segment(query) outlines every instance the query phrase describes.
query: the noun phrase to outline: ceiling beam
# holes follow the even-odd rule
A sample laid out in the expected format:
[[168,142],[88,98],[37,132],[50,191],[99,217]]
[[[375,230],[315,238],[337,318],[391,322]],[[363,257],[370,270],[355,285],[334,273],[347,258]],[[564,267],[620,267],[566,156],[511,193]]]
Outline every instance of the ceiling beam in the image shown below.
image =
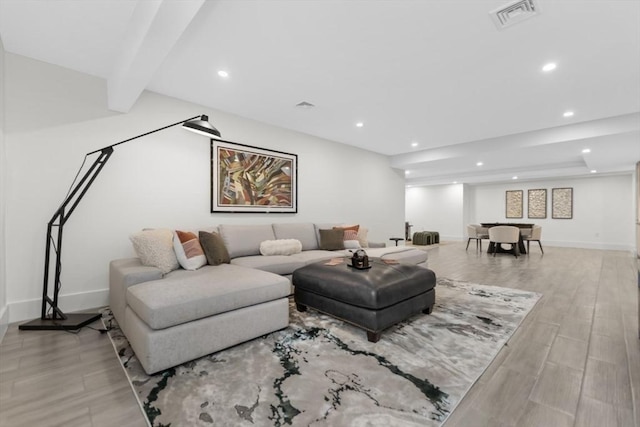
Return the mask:
[[178,1],[156,0],[139,0],[129,22],[128,27],[112,72],[107,82],[108,98],[108,109],[127,113],[135,103],[154,75],[157,70],[191,22],[206,0],[188,0]]
[[596,138],[628,133],[640,130],[640,113],[633,113],[624,115],[534,131],[459,144],[435,148],[392,156],[390,163],[392,168],[405,169],[426,166],[432,162],[467,156],[476,156],[484,153],[533,147],[549,144],[564,143],[584,139]]

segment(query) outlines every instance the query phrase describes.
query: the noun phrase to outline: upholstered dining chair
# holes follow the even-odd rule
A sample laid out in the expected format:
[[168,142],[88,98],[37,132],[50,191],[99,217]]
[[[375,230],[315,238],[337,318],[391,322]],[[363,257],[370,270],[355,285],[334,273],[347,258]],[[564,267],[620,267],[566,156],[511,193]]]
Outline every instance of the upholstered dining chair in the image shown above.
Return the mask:
[[513,226],[497,226],[489,228],[489,236],[490,244],[493,243],[493,252],[494,258],[499,244],[511,244],[514,256],[517,258],[519,254],[519,249],[518,244],[520,236],[520,228]]
[[523,239],[523,240],[531,234],[532,228],[520,228],[520,233]]
[[[488,227],[483,227],[482,225],[478,224],[474,224],[476,228],[478,236],[481,240],[489,240]],[[480,242],[481,246],[482,242]]]
[[479,225],[473,224],[468,224],[467,227],[468,240],[466,248],[467,251],[468,249],[469,244],[472,239],[476,241],[476,250],[478,250],[478,246],[481,252],[482,250],[482,241],[481,243],[482,236],[478,233],[478,229]]
[[527,243],[527,253],[530,253],[530,249],[529,247],[530,241],[537,241],[539,245],[542,254],[544,254],[540,239],[541,239],[541,226],[537,225],[534,225],[532,229],[531,233],[529,236],[525,236],[524,239]]

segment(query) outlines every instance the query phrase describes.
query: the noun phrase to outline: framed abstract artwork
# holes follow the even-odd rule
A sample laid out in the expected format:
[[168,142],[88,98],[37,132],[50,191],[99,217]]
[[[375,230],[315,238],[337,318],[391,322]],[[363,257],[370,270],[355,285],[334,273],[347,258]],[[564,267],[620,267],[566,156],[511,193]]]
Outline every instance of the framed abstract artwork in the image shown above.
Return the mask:
[[297,213],[297,155],[240,144],[211,139],[211,212],[248,213]]
[[533,219],[545,219],[547,216],[547,189],[528,189],[528,218]]
[[523,218],[523,190],[506,190],[506,211],[505,218]]
[[552,218],[557,219],[572,219],[573,213],[573,188],[552,188]]

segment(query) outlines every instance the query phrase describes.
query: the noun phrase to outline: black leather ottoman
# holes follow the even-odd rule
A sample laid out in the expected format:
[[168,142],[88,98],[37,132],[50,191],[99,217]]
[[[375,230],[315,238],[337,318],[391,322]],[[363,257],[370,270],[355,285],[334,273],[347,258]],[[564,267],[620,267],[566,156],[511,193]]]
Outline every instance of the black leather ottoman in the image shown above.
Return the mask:
[[371,269],[359,270],[347,265],[348,260],[338,265],[327,265],[323,262],[311,264],[296,270],[293,275],[294,297],[297,309],[303,311],[310,307],[365,329],[369,342],[377,342],[383,330],[403,320],[421,312],[430,314],[435,302],[435,291],[436,277],[433,271],[422,267],[406,264],[395,264],[389,265],[379,260],[371,260]]

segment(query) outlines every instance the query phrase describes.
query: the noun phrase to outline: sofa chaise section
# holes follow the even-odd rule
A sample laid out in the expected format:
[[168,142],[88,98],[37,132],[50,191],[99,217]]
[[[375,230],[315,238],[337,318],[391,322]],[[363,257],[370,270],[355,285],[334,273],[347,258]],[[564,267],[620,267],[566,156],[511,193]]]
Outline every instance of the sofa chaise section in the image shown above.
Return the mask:
[[287,278],[267,272],[234,265],[206,266],[194,271],[176,270],[163,276],[155,268],[142,266],[136,258],[112,261],[110,267],[111,278],[110,299],[113,312],[145,371],[150,374],[252,339],[288,326],[290,283]]

